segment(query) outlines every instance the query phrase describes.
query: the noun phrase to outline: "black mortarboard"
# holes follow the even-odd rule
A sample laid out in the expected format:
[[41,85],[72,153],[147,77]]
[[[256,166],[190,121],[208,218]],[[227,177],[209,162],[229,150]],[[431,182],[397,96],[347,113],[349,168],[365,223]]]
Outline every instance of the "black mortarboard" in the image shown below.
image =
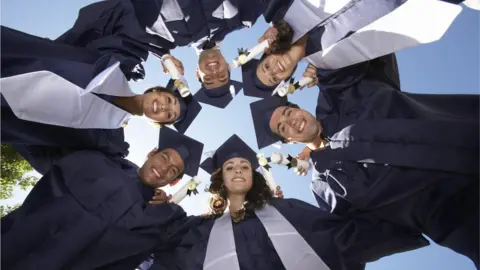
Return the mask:
[[236,96],[242,88],[242,83],[231,79],[228,83],[220,87],[215,88],[211,89],[207,89],[203,86],[196,92],[194,96],[196,100],[200,102],[224,109],[233,99],[234,97],[231,93],[231,88],[233,87],[232,91]]
[[180,106],[180,115],[177,120],[173,124],[177,131],[183,134],[188,128],[200,112],[202,108],[199,102],[191,95],[184,98],[180,95],[179,91],[175,90],[174,80],[170,79],[166,87],[168,89],[172,90],[174,95],[178,98]]
[[230,159],[239,157],[247,159],[251,163],[254,170],[259,166],[257,156],[255,151],[251,148],[240,138],[236,135],[233,135],[218,148],[216,150],[212,157],[210,157],[203,161],[200,167],[208,173],[211,174],[223,166],[224,162]]
[[280,140],[280,136],[272,132],[269,126],[269,122],[272,115],[276,108],[288,105],[288,100],[286,97],[270,96],[270,97],[251,103],[250,106],[252,118],[256,135],[257,143],[259,150],[274,143]]
[[166,148],[170,148],[176,150],[179,154],[183,161],[185,166],[184,173],[192,177],[197,175],[201,157],[203,149],[203,143],[195,140],[168,127],[164,127],[160,129],[159,136],[159,140],[158,149],[161,150]]

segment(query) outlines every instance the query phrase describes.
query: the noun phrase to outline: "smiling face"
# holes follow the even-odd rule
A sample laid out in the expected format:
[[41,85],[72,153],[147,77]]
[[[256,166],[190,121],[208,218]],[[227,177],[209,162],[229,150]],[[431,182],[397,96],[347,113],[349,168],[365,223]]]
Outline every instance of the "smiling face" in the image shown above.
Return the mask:
[[272,54],[263,58],[259,63],[256,70],[256,74],[259,79],[264,85],[268,86],[272,86],[276,85],[290,77],[296,68],[297,62],[293,60],[289,54],[282,54],[280,55],[276,54]]
[[184,170],[184,163],[181,157],[176,150],[168,148],[149,156],[143,166],[139,170],[139,175],[143,182],[147,185],[155,188],[162,187],[170,183],[176,179]]
[[230,79],[229,77],[230,67],[221,53],[221,51],[217,49],[210,49],[202,51],[199,57],[198,67],[197,72],[197,77],[201,80],[203,84],[206,89],[211,89],[219,87],[228,83]]
[[253,180],[253,176],[252,167],[249,161],[243,158],[232,158],[224,163],[222,167],[222,173],[223,183],[229,195],[230,194],[241,194],[246,195],[252,187]]
[[143,112],[146,117],[156,122],[163,124],[169,124],[174,122],[180,115],[180,105],[177,97],[174,96],[169,90],[163,91],[158,91],[145,92],[143,100]]
[[270,129],[276,134],[291,142],[310,143],[321,133],[321,125],[310,113],[304,110],[287,106],[280,106],[273,113],[269,123]]

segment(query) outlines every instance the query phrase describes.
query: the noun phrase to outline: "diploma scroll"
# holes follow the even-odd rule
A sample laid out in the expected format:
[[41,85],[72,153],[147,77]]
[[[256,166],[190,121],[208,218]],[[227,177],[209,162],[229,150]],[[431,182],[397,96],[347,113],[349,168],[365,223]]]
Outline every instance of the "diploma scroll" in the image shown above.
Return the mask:
[[276,88],[272,94],[273,95],[277,94],[282,97],[287,95],[288,94],[293,94],[294,92],[302,87],[307,85],[313,81],[313,79],[309,77],[303,77],[302,79],[294,83],[291,82],[282,86],[277,89]]
[[197,187],[201,184],[201,180],[197,177],[195,177],[190,180],[183,186],[174,194],[173,195],[170,201],[172,203],[179,204],[188,194],[189,196],[193,193],[194,195],[198,194]]
[[300,169],[300,168],[304,169],[308,171],[308,170],[312,169],[312,165],[310,162],[291,157],[290,155],[282,155],[281,153],[275,152],[273,152],[271,158],[270,157],[271,162],[277,164],[286,166],[290,169],[291,168],[295,168]]
[[174,81],[174,85],[176,89],[178,89],[179,92],[181,96],[185,98],[186,97],[190,95],[191,95],[188,84],[186,80],[179,72],[177,68],[172,60],[170,55],[166,54],[167,55],[162,56],[161,60],[165,67],[168,71],[169,74]]
[[275,191],[277,186],[277,185],[273,177],[272,168],[268,165],[268,161],[262,153],[256,154],[259,161],[261,171],[266,180],[268,185],[272,191]]
[[269,45],[268,40],[264,40],[264,41],[251,48],[248,50],[244,51],[243,49],[239,49],[239,56],[234,59],[233,62],[234,67],[237,68],[246,63],[257,56],[258,55],[264,52],[265,49],[269,47]]

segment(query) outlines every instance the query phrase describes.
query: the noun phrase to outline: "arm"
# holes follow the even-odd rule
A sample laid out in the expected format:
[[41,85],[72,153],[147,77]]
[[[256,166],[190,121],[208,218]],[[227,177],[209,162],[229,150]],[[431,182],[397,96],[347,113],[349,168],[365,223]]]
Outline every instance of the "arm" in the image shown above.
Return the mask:
[[155,56],[160,57],[169,52],[169,48],[173,48],[172,43],[158,36],[146,33],[145,27],[138,19],[134,7],[130,1],[112,0],[94,3],[81,9],[78,17],[72,28],[55,40],[56,42],[93,49],[111,57],[120,62],[122,71],[126,74],[127,79],[141,79],[144,75],[143,67],[140,64],[147,59],[149,51]]
[[43,175],[58,161],[62,158],[67,154],[69,150],[56,147],[40,146],[20,144],[13,144],[12,147],[39,173]]

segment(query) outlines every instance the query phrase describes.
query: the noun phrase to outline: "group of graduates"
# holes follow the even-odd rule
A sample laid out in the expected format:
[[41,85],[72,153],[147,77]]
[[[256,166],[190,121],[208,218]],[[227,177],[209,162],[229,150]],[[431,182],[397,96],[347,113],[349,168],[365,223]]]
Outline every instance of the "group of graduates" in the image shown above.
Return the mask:
[[[460,11],[459,1],[411,0],[326,0],[320,1],[298,0],[111,0],[94,3],[81,9],[73,27],[53,41],[1,26],[1,138],[3,144],[10,144],[43,176],[20,207],[1,220],[3,269],[130,269],[288,270],[351,270],[364,269],[366,264],[386,256],[427,246],[431,240],[471,259],[478,269],[479,257],[479,95],[433,95],[402,92],[395,51],[439,39]],[[219,146],[213,155],[202,161],[203,144],[184,134],[201,110],[200,102],[224,109],[243,87],[245,95],[262,98],[250,105],[259,150],[277,142],[306,144],[296,159],[313,162],[312,189],[319,207],[294,199],[284,199],[281,189],[269,186],[256,153],[235,134]],[[142,64],[149,54],[172,61],[180,74],[184,75],[182,63],[169,53],[172,49],[185,46],[193,47],[198,55],[197,77],[203,88],[184,97],[178,89],[183,81],[171,79],[167,86],[149,88],[142,94],[133,93],[127,81],[144,79],[145,73]],[[230,33],[253,25],[262,16],[271,26],[258,41],[269,45],[262,49],[260,59],[253,58],[250,51],[241,51],[242,84],[230,79],[231,68],[221,53],[221,41]],[[208,191],[212,194],[209,214],[190,217],[159,188],[177,183],[184,175],[195,177],[200,167],[211,175]],[[125,142],[123,128],[132,116],[145,117],[160,127],[158,148],[151,151],[141,168],[127,160],[129,144]],[[278,95],[278,90],[286,85],[291,93],[303,86],[293,82],[292,75],[302,58],[310,62],[302,76],[309,79],[306,87],[318,86],[319,92],[315,116],[288,101],[288,95]],[[306,174],[307,168],[297,167],[298,174]],[[429,16],[442,19],[430,22]]]

